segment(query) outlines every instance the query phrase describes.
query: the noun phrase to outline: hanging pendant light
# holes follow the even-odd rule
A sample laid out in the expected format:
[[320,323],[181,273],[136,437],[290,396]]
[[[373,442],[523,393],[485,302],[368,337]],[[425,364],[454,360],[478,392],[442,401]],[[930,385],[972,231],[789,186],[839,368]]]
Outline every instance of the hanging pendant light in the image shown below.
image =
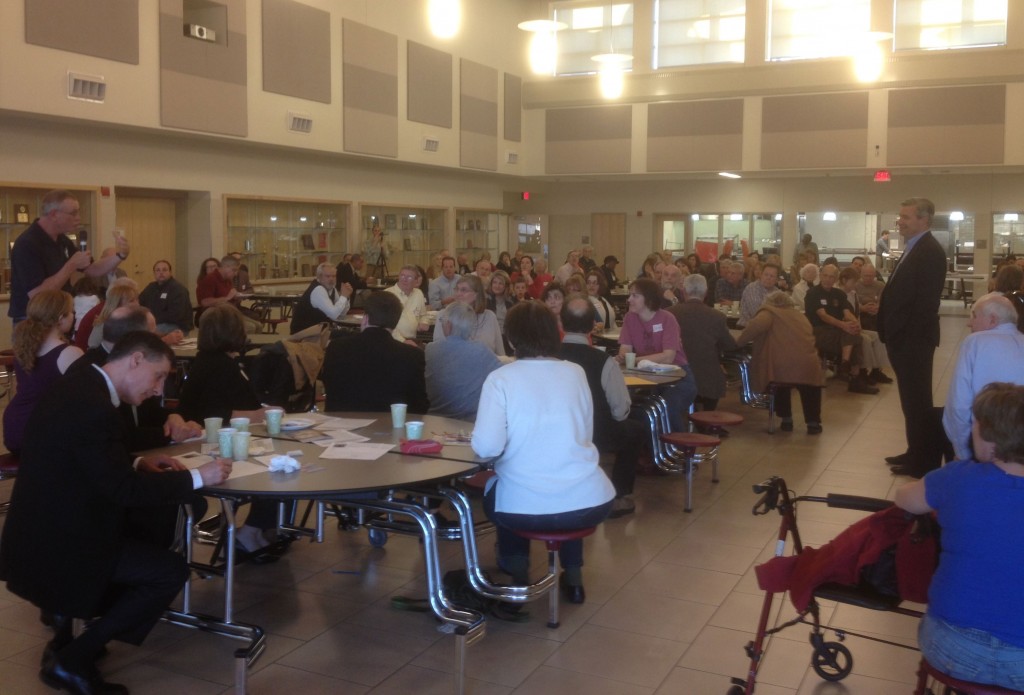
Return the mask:
[[544,19],[539,19],[520,22],[517,27],[532,34],[529,46],[529,59],[531,70],[534,74],[540,74],[553,75],[555,71],[557,52],[557,44],[556,33],[567,28],[565,23]]
[[608,23],[609,39],[609,52],[592,56],[591,60],[598,64],[598,76],[600,91],[603,98],[608,99],[618,99],[622,95],[624,88],[624,76],[626,69],[633,59],[632,55],[616,52],[614,46],[613,6],[610,0],[609,5]]

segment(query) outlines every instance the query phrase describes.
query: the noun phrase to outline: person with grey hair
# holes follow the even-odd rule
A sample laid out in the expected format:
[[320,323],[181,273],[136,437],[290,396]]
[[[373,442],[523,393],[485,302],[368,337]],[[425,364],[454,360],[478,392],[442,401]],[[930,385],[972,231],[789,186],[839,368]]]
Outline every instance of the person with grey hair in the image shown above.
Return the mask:
[[128,256],[129,244],[123,234],[114,233],[116,247],[114,255],[95,262],[87,250],[84,236],[79,237],[79,249],[67,236],[78,232],[80,221],[80,208],[78,199],[67,190],[53,190],[44,195],[41,202],[40,215],[15,241],[10,252],[11,284],[8,314],[15,325],[27,317],[27,306],[29,299],[41,290],[58,289],[72,293],[71,276],[79,271],[91,278],[102,278]]
[[722,262],[722,275],[717,281],[715,294],[716,302],[720,304],[731,305],[740,301],[747,283],[743,276],[744,267],[742,263],[734,261]]
[[805,308],[804,300],[809,289],[817,284],[819,279],[819,266],[812,263],[807,263],[799,271],[800,280],[794,286],[792,292],[792,298],[797,306],[802,312]]
[[1016,329],[1017,313],[1011,301],[999,293],[989,293],[978,299],[973,306],[968,324],[973,332],[961,342],[943,413],[943,427],[953,447],[957,461],[971,459],[972,402],[983,387],[992,382],[1009,382],[1024,386],[1024,335]]
[[579,264],[583,271],[584,276],[597,268],[597,263],[592,257],[595,248],[589,244],[584,244],[580,249],[580,253]]
[[694,404],[702,410],[715,410],[718,402],[726,393],[726,378],[721,365],[722,352],[737,350],[738,346],[729,330],[725,315],[704,303],[708,288],[707,279],[701,274],[690,274],[683,279],[683,289],[685,300],[667,309],[678,321],[683,347],[697,381],[697,397]]
[[398,340],[414,340],[422,318],[426,312],[426,299],[418,286],[421,280],[420,272],[416,265],[406,265],[400,269],[397,283],[383,291],[395,295],[402,304],[402,314],[393,332],[393,337]]
[[[753,342],[751,381],[755,390],[766,391],[770,383],[795,385],[799,392],[808,434],[814,435],[822,433],[821,412],[821,391],[824,381],[812,328],[804,313],[797,310],[791,298],[780,290],[766,296],[761,307],[736,340],[740,346]],[[785,432],[793,431],[791,387],[775,387],[775,407],[782,420],[781,430]]]
[[487,376],[502,365],[497,356],[485,344],[471,340],[477,327],[477,314],[470,304],[456,301],[448,307],[438,320],[446,339],[429,343],[425,350],[425,374],[426,388],[431,413],[459,419],[475,419],[482,385]]
[[350,298],[354,290],[350,284],[342,283],[340,290],[336,288],[337,271],[335,266],[326,262],[318,265],[315,277],[296,303],[290,326],[290,331],[292,335],[320,323],[337,321],[347,313],[350,307]]

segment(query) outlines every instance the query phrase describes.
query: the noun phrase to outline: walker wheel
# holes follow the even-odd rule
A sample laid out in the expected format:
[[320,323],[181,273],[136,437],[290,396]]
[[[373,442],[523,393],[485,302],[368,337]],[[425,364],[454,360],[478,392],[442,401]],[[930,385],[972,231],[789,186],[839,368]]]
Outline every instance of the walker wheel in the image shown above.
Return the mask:
[[371,528],[368,531],[368,539],[372,547],[377,548],[381,548],[385,546],[388,540],[388,536],[387,532],[379,529]]
[[745,687],[738,685],[734,685],[727,691],[727,695],[744,695],[745,691]]
[[812,666],[815,672],[823,679],[827,681],[839,681],[846,677],[852,670],[853,661],[851,652],[846,646],[838,642],[825,642],[815,648],[812,659]]

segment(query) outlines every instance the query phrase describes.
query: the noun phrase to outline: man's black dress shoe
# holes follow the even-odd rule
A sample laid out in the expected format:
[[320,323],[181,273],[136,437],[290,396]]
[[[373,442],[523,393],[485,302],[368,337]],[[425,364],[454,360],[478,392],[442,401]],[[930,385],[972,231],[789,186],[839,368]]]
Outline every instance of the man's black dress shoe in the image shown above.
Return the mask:
[[907,454],[900,454],[900,455],[889,457],[885,457],[885,461],[887,465],[892,466],[901,466],[906,464],[908,460]]
[[923,478],[927,471],[920,471],[908,465],[900,464],[902,465],[896,465],[891,467],[890,470],[893,475],[897,475],[908,476],[917,479]]
[[67,669],[54,657],[49,664],[45,664],[40,673],[41,680],[49,686],[56,689],[62,689],[75,695],[128,695],[129,691],[127,687],[121,684],[105,682],[96,670],[91,673],[81,673]]
[[569,603],[578,604],[584,604],[586,597],[583,585],[571,585],[566,582],[564,572],[560,577],[560,586],[564,597]]

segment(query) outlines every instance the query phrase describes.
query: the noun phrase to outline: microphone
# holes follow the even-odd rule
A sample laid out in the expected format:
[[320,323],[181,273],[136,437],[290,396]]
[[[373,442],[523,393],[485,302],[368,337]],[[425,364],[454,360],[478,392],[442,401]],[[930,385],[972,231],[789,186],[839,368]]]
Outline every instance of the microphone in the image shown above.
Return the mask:
[[87,252],[88,248],[88,232],[84,229],[80,229],[77,233],[80,251]]

